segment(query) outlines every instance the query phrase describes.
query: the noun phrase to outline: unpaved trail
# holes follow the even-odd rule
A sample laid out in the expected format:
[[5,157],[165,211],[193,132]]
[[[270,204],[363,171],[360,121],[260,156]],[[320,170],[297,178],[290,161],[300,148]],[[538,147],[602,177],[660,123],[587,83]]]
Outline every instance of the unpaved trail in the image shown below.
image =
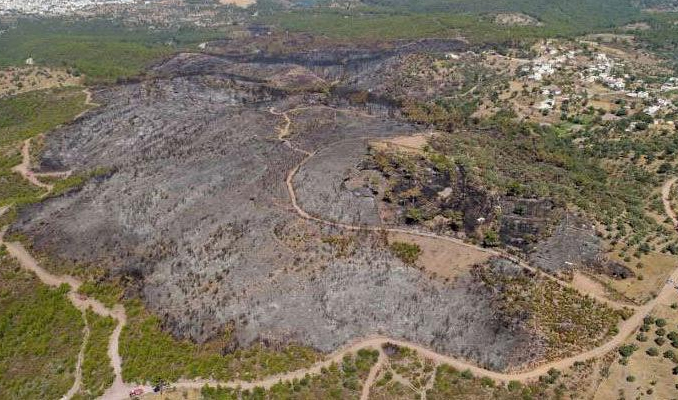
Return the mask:
[[[43,182],[38,179],[38,177],[53,177],[64,178],[70,176],[71,172],[72,171],[38,173],[32,171],[30,164],[30,150],[31,138],[24,140],[21,151],[22,157],[22,162],[11,169],[12,171],[20,174],[32,184],[48,191],[42,197],[46,196],[53,190],[54,186]],[[94,107],[100,106],[96,103],[92,102],[92,93],[87,87],[82,91],[85,95],[85,104],[87,108],[79,114],[74,117],[73,120],[77,120],[88,112]]]
[[376,378],[382,367],[386,361],[387,357],[382,348],[378,348],[379,355],[377,361],[374,366],[370,369],[368,376],[363,384],[361,394],[360,400],[368,400],[369,398],[370,390],[373,385]]
[[[318,154],[321,149],[311,152],[297,147],[288,139],[291,120],[286,112],[279,113],[271,108],[270,112],[285,119],[285,127],[279,129],[278,138],[293,150],[307,155],[299,164],[288,173],[286,180],[287,189],[293,209],[301,218],[325,225],[352,231],[386,232],[408,234],[441,240],[496,256],[508,259],[526,269],[541,276],[551,280],[564,287],[572,288],[616,309],[627,308],[634,309],[638,307],[627,303],[621,303],[600,295],[595,291],[584,291],[585,286],[577,290],[572,284],[531,266],[517,258],[502,252],[467,243],[462,240],[447,236],[443,236],[433,233],[411,229],[398,228],[363,225],[352,225],[328,220],[311,215],[299,205],[293,181],[299,170],[312,158]],[[335,143],[325,146],[330,147]]]
[[[375,336],[359,339],[334,352],[324,360],[306,368],[250,382],[237,380],[225,382],[201,379],[191,380],[181,380],[171,386],[179,388],[200,389],[206,385],[245,389],[252,389],[256,387],[269,388],[281,381],[301,379],[307,374],[319,374],[323,368],[333,363],[340,363],[344,356],[364,348],[380,348],[380,359],[370,372],[360,397],[369,396],[369,388],[376,377],[379,364],[383,363],[381,347],[388,343],[410,348],[437,364],[444,363],[461,370],[468,370],[478,377],[486,377],[503,382],[514,380],[523,382],[536,379],[552,369],[564,370],[576,363],[603,356],[616,348],[641,325],[643,319],[655,306],[658,302],[667,302],[678,297],[672,285],[667,282],[661,289],[656,297],[644,305],[636,308],[636,312],[629,318],[620,324],[618,334],[600,346],[574,356],[540,365],[528,371],[503,373],[489,370],[462,359],[443,355],[416,343],[380,336]],[[108,352],[115,375],[114,383],[101,398],[109,400],[121,400],[127,398],[130,389],[138,385],[123,382],[121,366],[122,362],[118,349],[120,334],[126,322],[125,308],[118,304],[111,310],[98,301],[76,293],[82,282],[71,276],[57,276],[43,269],[31,255],[18,243],[9,243],[4,241],[5,228],[0,233],[0,243],[5,245],[9,253],[19,261],[22,267],[35,273],[42,282],[51,286],[69,285],[71,289],[68,296],[71,302],[81,311],[91,308],[98,315],[114,317],[118,323],[108,342]],[[396,228],[386,228],[370,226],[356,226],[329,221],[309,215],[298,205],[293,185],[293,178],[298,171],[316,152],[311,153],[296,147],[284,137],[289,134],[289,123],[279,131],[279,138],[291,148],[307,155],[287,176],[286,183],[293,207],[298,215],[305,219],[349,230],[384,231],[411,234],[434,238],[505,257],[507,256],[491,249],[479,248],[454,238],[436,235],[432,233]],[[662,189],[662,195],[666,212],[678,226],[678,220],[668,201],[668,193],[677,179],[673,178],[665,183]],[[21,162],[25,167],[16,170],[30,181],[28,163]],[[672,280],[678,280],[678,267],[671,274]],[[533,268],[517,260],[523,266],[532,270]],[[150,390],[150,386],[142,386],[146,391]],[[9,207],[3,207],[0,212],[6,211]],[[276,113],[284,116],[288,120],[286,113]],[[25,143],[27,152],[30,143]]]
[[85,324],[83,330],[83,339],[76,363],[75,380],[72,386],[69,390],[60,400],[68,400],[72,399],[75,394],[79,392],[82,384],[82,365],[84,361],[86,347],[89,341],[90,331],[87,318],[85,313],[83,311],[82,316]]
[[[678,298],[672,286],[668,284],[662,288],[657,297],[643,306],[628,319],[620,325],[618,334],[602,345],[580,354],[540,365],[528,371],[518,372],[497,372],[480,367],[468,361],[438,353],[430,349],[416,343],[380,336],[374,336],[360,339],[333,353],[324,361],[315,364],[311,367],[250,382],[236,380],[227,382],[221,382],[213,380],[182,380],[171,386],[179,388],[199,389],[206,385],[217,386],[250,390],[258,387],[269,389],[278,382],[302,378],[307,374],[318,374],[323,367],[327,367],[333,362],[340,363],[344,355],[355,352],[364,348],[379,348],[388,343],[403,347],[407,347],[418,352],[423,357],[428,358],[439,364],[447,364],[459,370],[468,370],[476,376],[481,377],[487,377],[500,382],[507,382],[514,380],[522,382],[534,380],[547,373],[552,368],[563,371],[578,362],[583,362],[593,358],[601,357],[620,346],[642,323],[644,318],[654,307],[658,301],[664,302],[671,298]],[[672,273],[673,279],[678,279],[678,269]]]
[[120,304],[116,304],[112,311],[118,322],[114,330],[109,339],[107,351],[115,376],[113,384],[109,387],[101,398],[104,399],[117,399],[129,393],[131,386],[125,384],[122,378],[122,360],[119,351],[119,340],[121,332],[126,323],[126,315],[124,307]]
[[[82,282],[74,277],[66,275],[59,276],[51,273],[40,266],[38,262],[20,243],[7,242],[3,239],[8,227],[3,227],[0,231],[0,244],[4,245],[10,255],[17,259],[22,267],[32,272],[45,284],[56,287],[65,284],[69,286],[68,299],[83,315],[85,322],[83,341],[76,365],[76,375],[74,384],[61,400],[69,400],[79,391],[82,381],[82,364],[84,360],[84,351],[88,341],[90,332],[86,317],[86,310],[90,309],[96,314],[106,317],[111,317],[118,322],[109,340],[107,352],[115,375],[114,383],[104,396],[112,390],[118,389],[124,385],[122,379],[122,362],[119,352],[119,337],[126,322],[126,315],[124,307],[118,303],[111,310],[99,301],[77,293]],[[30,147],[31,139],[26,139],[23,144],[22,151],[22,162],[12,169],[33,184],[46,190],[42,197],[49,195],[53,189],[53,185],[42,183],[35,176],[67,177],[71,171],[36,174],[30,169]],[[10,207],[9,206],[0,208],[0,215],[4,214]],[[91,95],[87,89],[87,103],[91,104]],[[116,392],[113,398],[122,398],[121,392]]]
[[[108,353],[115,375],[114,387],[117,382],[122,382],[122,371],[121,367],[122,361],[118,351],[119,334],[126,323],[126,316],[124,308],[120,305],[116,305],[112,310],[99,301],[77,293],[79,287],[81,286],[82,282],[71,276],[65,275],[59,276],[53,274],[41,267],[35,259],[20,243],[3,241],[6,228],[0,232],[0,244],[4,244],[10,255],[17,259],[22,267],[34,273],[44,284],[55,287],[65,284],[71,287],[67,297],[73,305],[84,314],[89,309],[99,315],[106,317],[111,317],[118,321],[115,330],[109,339],[108,348]],[[78,386],[81,378],[81,370],[79,369],[76,378],[76,382]],[[84,340],[86,343],[88,335],[89,328]],[[75,393],[71,393],[71,397],[63,397],[69,400]],[[78,364],[82,365],[80,359]],[[120,398],[119,395],[113,398]]]
[[[200,388],[206,384],[224,386],[233,388],[252,389],[256,387],[269,388],[282,380],[300,379],[306,374],[317,374],[322,367],[326,367],[333,362],[340,362],[345,354],[355,352],[363,348],[379,348],[383,345],[389,343],[415,350],[422,356],[430,359],[437,364],[444,363],[460,370],[469,370],[477,377],[487,377],[500,382],[507,382],[514,380],[523,382],[537,379],[541,376],[547,374],[550,369],[564,370],[579,362],[583,362],[593,358],[601,357],[620,346],[643,322],[643,318],[651,312],[658,302],[671,302],[671,299],[678,299],[678,295],[672,285],[667,283],[661,289],[656,298],[642,306],[630,317],[620,324],[618,333],[604,344],[588,351],[566,358],[542,364],[530,370],[521,372],[499,372],[486,369],[461,359],[441,354],[421,345],[403,340],[394,339],[382,336],[375,336],[357,340],[334,353],[326,360],[308,368],[270,377],[259,381],[249,382],[238,381],[220,382],[207,380],[181,381],[174,386],[182,388]],[[670,275],[674,280],[678,280],[678,268]]]
[[666,214],[670,217],[675,227],[678,229],[678,218],[670,203],[670,194],[672,187],[678,179],[678,178],[672,178],[664,183],[662,187],[662,200]]
[[32,184],[48,191],[42,197],[46,196],[53,191],[54,185],[45,183],[39,180],[38,177],[51,177],[64,178],[70,176],[71,171],[37,173],[32,171],[30,163],[30,150],[31,138],[24,140],[21,151],[22,157],[22,162],[11,169],[14,172],[18,173]]
[[91,109],[99,106],[99,104],[92,101],[92,94],[90,89],[88,88],[84,88],[83,91],[86,97],[85,100],[85,105],[89,107],[77,115],[73,118],[73,121],[77,120],[83,116],[91,110]]
[[26,139],[23,144],[21,152],[22,156],[22,162],[11,169],[14,172],[18,173],[32,184],[44,189],[48,192],[45,195],[53,190],[53,185],[44,183],[37,179],[36,175],[30,168],[30,145],[31,139]]

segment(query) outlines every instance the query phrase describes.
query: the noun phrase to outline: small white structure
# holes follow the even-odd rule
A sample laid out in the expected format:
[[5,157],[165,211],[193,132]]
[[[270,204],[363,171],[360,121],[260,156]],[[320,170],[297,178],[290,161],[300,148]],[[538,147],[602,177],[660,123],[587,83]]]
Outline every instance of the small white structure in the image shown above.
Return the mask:
[[550,110],[554,108],[555,102],[553,99],[546,99],[537,106],[538,110],[543,111]]
[[661,108],[659,105],[652,105],[644,110],[644,112],[652,116],[656,114]]
[[626,95],[629,97],[634,98],[645,99],[649,98],[649,93],[645,91],[640,91],[638,92],[628,92]]

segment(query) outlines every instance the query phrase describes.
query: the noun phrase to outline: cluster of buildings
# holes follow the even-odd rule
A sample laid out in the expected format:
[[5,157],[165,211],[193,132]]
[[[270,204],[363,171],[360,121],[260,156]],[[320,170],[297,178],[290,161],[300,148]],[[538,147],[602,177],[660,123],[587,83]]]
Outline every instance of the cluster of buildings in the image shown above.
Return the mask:
[[[658,94],[678,91],[678,77],[670,77],[660,87],[653,85],[652,89],[646,88],[642,80],[634,79],[623,71],[624,65],[602,52],[594,53],[585,60],[577,56],[581,51],[544,48],[542,55],[521,68],[524,75],[529,80],[540,82],[567,66],[574,67],[583,84],[598,83],[612,90],[609,94],[618,93],[629,98],[640,100],[643,107],[643,111],[652,116],[657,120],[662,121],[661,115],[675,111],[676,107],[670,99],[659,97]],[[554,109],[556,105],[555,98],[559,98],[562,93],[555,85],[545,86],[541,84],[540,91],[545,98],[534,106],[540,111],[546,111]]]
[[666,83],[665,83],[661,86],[660,91],[663,92],[678,91],[678,77],[672,77],[668,79]]
[[615,67],[615,61],[603,53],[596,53],[594,60],[594,64],[588,67],[586,71],[582,75],[583,80],[591,83],[598,82],[614,90],[620,91],[626,89],[626,81],[629,77],[628,75],[623,77],[615,76],[613,70]]
[[149,27],[150,29],[193,25],[203,27],[217,28],[243,23],[250,13],[243,8],[241,12],[223,4],[236,0],[206,1],[182,0],[0,0],[0,16],[5,15],[13,16],[22,15],[52,16],[71,15],[118,20],[126,24]]
[[669,99],[659,98],[654,102],[655,103],[644,109],[644,112],[651,116],[655,116],[658,112],[663,111],[668,111],[674,108],[673,104]]
[[547,56],[540,57],[532,61],[531,65],[528,66],[529,73],[528,78],[535,81],[541,81],[546,77],[552,75],[557,69],[559,67],[575,57],[576,52],[572,51],[563,54],[559,54],[558,50],[552,49],[547,51]]
[[96,6],[111,4],[130,4],[135,3],[135,0],[0,0],[0,15],[17,13],[39,15],[58,15],[71,14],[78,11]]

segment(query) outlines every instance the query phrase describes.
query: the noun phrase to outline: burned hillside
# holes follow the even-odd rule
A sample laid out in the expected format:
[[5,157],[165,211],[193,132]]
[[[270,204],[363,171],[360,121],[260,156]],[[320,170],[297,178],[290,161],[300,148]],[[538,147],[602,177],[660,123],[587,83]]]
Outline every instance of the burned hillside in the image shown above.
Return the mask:
[[[263,55],[241,58],[226,55],[180,54],[160,64],[139,82],[100,89],[94,97],[102,107],[47,135],[41,159],[42,171],[71,170],[77,175],[100,168],[108,172],[74,190],[23,209],[12,230],[26,234],[35,250],[68,263],[104,269],[107,277],[124,277],[129,297],[140,297],[148,308],[162,317],[165,327],[178,337],[204,342],[219,334],[225,325],[233,328],[234,345],[245,347],[262,340],[267,343],[298,343],[328,352],[356,338],[377,334],[413,340],[445,353],[466,357],[495,369],[518,367],[540,360],[544,353],[544,339],[520,318],[507,317],[493,307],[496,289],[468,273],[446,283],[404,263],[390,251],[378,233],[362,232],[351,252],[336,251],[328,237],[342,237],[354,233],[303,219],[292,206],[290,188],[294,188],[298,204],[314,218],[351,224],[378,226],[383,220],[377,205],[376,193],[350,180],[366,161],[371,140],[413,135],[422,128],[395,117],[399,112],[384,102],[354,109],[350,101],[322,88],[339,74],[372,73],[399,54],[366,54],[354,71],[333,59],[298,63],[295,57],[267,60]],[[466,200],[490,211],[498,204],[488,193],[475,190]],[[462,224],[471,227],[479,217],[469,214]]]

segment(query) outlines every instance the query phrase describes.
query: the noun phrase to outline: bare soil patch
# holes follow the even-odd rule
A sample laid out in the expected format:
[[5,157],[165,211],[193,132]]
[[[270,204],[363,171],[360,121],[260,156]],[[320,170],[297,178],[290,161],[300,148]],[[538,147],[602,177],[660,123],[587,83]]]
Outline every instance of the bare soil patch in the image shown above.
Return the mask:
[[[643,334],[647,337],[647,341],[639,341],[636,337],[637,331],[626,340],[626,344],[634,344],[639,347],[628,360],[628,364],[624,365],[619,362],[620,356],[616,354],[615,361],[610,365],[609,375],[600,385],[593,398],[597,400],[604,400],[623,397],[630,399],[639,398],[670,399],[676,397],[675,377],[672,373],[672,369],[676,366],[675,362],[663,356],[664,352],[669,351],[678,352],[671,344],[670,340],[666,339],[662,345],[658,345],[655,341],[658,337],[657,333],[658,327],[654,323],[649,325],[651,329]],[[678,321],[678,310],[672,309],[669,302],[663,300],[653,311],[653,317],[664,318],[668,323],[664,328],[665,332],[676,331],[676,325]],[[651,348],[656,348],[659,353],[655,356],[648,355],[647,351]]]
[[244,8],[248,7],[256,2],[256,0],[219,0],[219,3],[223,5],[233,5]]
[[605,298],[609,297],[608,290],[602,284],[586,274],[575,270],[573,273],[573,277],[571,283],[573,287],[583,293],[590,293],[600,297]]
[[440,277],[446,278],[451,280],[468,273],[473,265],[486,262],[491,256],[490,254],[467,246],[456,245],[456,244],[438,239],[402,233],[395,233],[391,232],[388,236],[389,242],[402,242],[415,244],[420,247],[421,253],[416,261],[416,265],[424,270],[434,274]]
[[627,297],[641,303],[650,299],[653,295],[660,288],[671,273],[676,264],[676,257],[668,254],[655,253],[651,253],[642,257],[641,260],[643,267],[640,269],[636,267],[638,261],[625,262],[616,252],[609,255],[614,260],[620,263],[624,264],[637,274],[637,277],[623,280],[608,279],[609,285],[615,290]]
[[396,150],[413,154],[421,154],[424,150],[429,138],[434,134],[430,133],[423,133],[425,134],[420,134],[408,136],[400,136],[388,139],[370,142],[370,145],[377,150]]
[[500,25],[511,26],[541,26],[544,24],[535,18],[525,14],[519,13],[500,13],[495,16],[495,23]]
[[74,76],[62,69],[54,69],[31,66],[25,67],[12,67],[4,69],[0,69],[0,97],[32,91],[65,86],[76,86],[81,84],[83,78]]

